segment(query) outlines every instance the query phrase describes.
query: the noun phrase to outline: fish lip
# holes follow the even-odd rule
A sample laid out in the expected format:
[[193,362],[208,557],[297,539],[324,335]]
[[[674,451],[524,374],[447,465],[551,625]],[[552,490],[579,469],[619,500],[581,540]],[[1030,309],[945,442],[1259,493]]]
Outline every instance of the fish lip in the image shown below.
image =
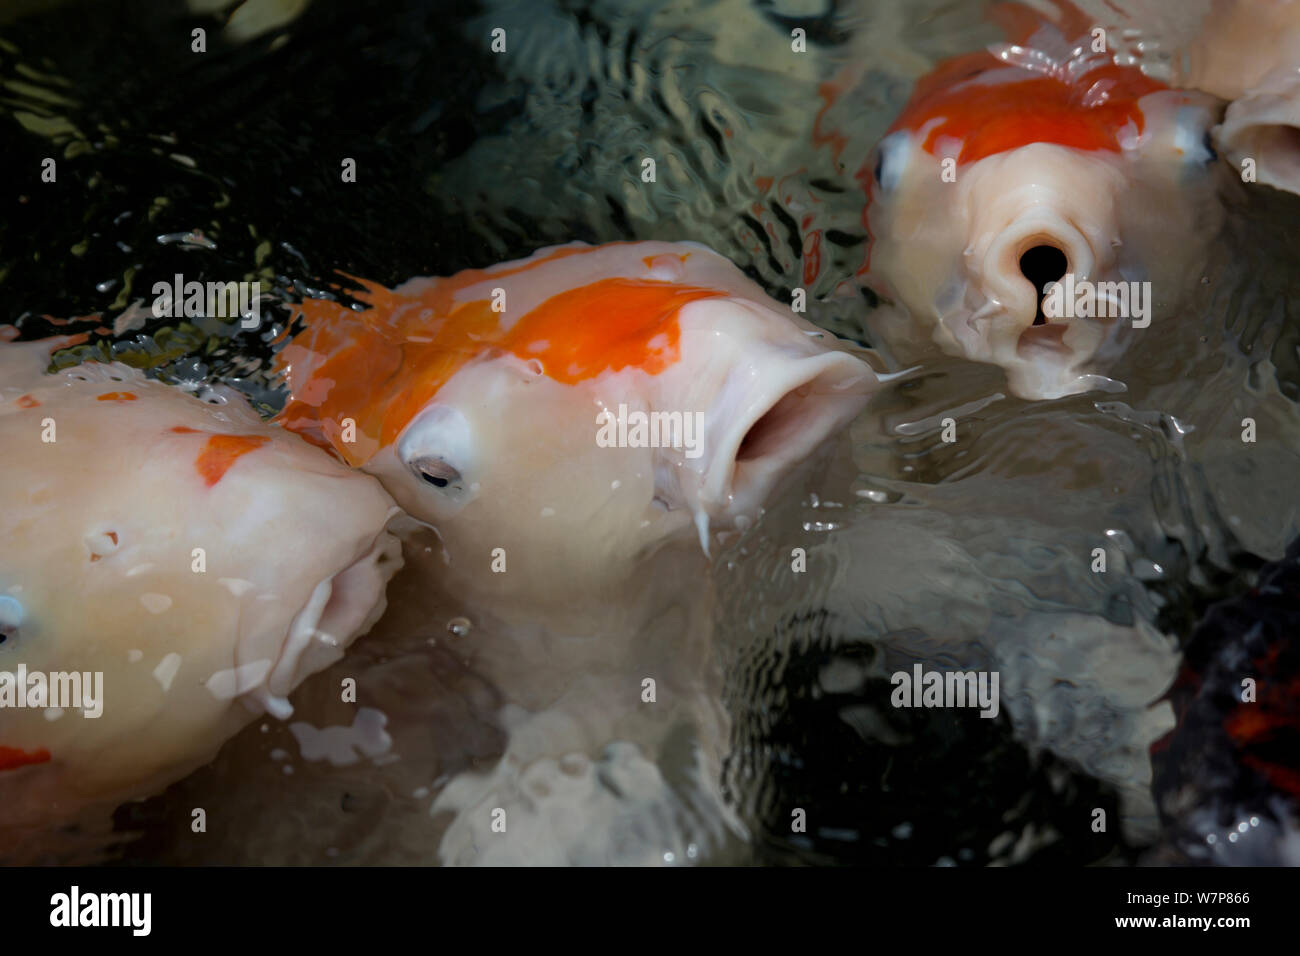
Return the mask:
[[[378,620],[386,608],[387,583],[403,564],[400,538],[387,528],[387,521],[383,529],[359,549],[354,559],[316,584],[307,600],[292,620],[275,661],[265,679],[252,694],[269,713],[284,718],[293,711],[286,698],[302,680],[339,659],[353,640],[368,631]],[[389,511],[389,519],[401,510],[395,508]]]
[[1017,354],[1025,358],[1035,352],[1046,352],[1056,356],[1069,357],[1074,356],[1074,350],[1064,342],[1064,338],[1069,329],[1068,321],[1058,321],[1030,327],[1024,330],[1017,339]]
[[[868,364],[838,350],[789,362],[786,374],[775,377],[754,373],[761,386],[755,389],[736,423],[724,431],[724,437],[712,452],[711,463],[700,496],[703,509],[713,517],[732,519],[760,508],[773,486],[825,440],[850,422],[867,403],[877,381]],[[762,424],[759,434],[751,434]]]
[[[1065,274],[1074,274],[1077,279],[1088,279],[1096,267],[1098,259],[1084,230],[1077,223],[1046,205],[1032,207],[1019,215],[1006,227],[1000,241],[995,242],[985,263],[988,274],[997,274],[1000,269],[1024,282],[1029,282],[1019,271],[1020,259],[1032,248],[1039,245],[1051,246],[1061,251],[1066,258]],[[1004,262],[1007,252],[1011,253],[1010,262]]]

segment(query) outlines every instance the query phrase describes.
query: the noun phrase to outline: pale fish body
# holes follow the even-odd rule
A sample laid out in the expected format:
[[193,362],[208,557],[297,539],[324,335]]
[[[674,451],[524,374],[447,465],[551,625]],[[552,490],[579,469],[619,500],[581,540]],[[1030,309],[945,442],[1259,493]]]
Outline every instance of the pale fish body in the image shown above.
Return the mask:
[[[279,420],[379,478],[411,517],[431,527],[408,532],[408,567],[394,583],[393,607],[373,636],[382,647],[425,634],[457,656],[500,702],[494,717],[506,736],[501,760],[455,774],[433,799],[432,814],[452,817],[436,848],[444,863],[663,862],[667,839],[681,860],[689,858],[672,825],[680,798],[657,768],[672,740],[692,739],[695,798],[730,819],[718,790],[727,723],[710,638],[711,578],[697,540],[709,550],[715,530],[745,527],[779,491],[804,495],[792,472],[863,408],[880,380],[865,359],[766,294],[726,259],[694,243],[637,242],[545,248],[527,259],[438,279],[417,279],[391,291],[366,282],[363,312],[318,300],[303,304],[305,327],[280,353],[292,394]],[[691,415],[698,423],[690,447],[639,444],[601,441],[602,412]],[[491,840],[492,820],[499,811],[510,818],[508,839]],[[447,636],[445,623],[463,615],[468,634]],[[642,699],[648,675],[657,686],[656,704]],[[611,797],[610,778],[624,798]]]
[[[119,364],[90,364],[44,375],[50,343],[0,345],[0,624],[0,826],[66,818],[83,808],[150,794],[209,760],[225,740],[262,712],[282,719],[292,711],[286,697],[304,677],[332,663],[384,610],[384,585],[401,563],[400,548],[384,527],[396,507],[375,480],[346,468],[292,434],[265,424],[234,392],[202,401]],[[49,708],[27,688],[26,707],[17,707],[15,679],[21,668],[28,674],[79,674],[85,707]]]

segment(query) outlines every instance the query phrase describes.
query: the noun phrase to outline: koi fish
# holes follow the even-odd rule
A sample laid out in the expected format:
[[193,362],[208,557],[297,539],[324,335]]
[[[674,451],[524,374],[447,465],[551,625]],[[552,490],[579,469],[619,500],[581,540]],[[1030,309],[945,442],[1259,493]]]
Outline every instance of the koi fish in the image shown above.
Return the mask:
[[1215,0],[1201,27],[1201,33],[1177,62],[1179,84],[1203,90],[1229,102],[1222,123],[1213,130],[1216,145],[1238,171],[1244,173],[1247,159],[1254,164],[1255,181],[1300,194],[1300,4],[1292,0]]
[[301,680],[335,661],[383,612],[386,581],[401,564],[400,546],[385,527],[396,506],[375,480],[345,467],[295,436],[265,424],[237,394],[216,392],[203,401],[118,363],[91,363],[44,375],[52,340],[0,346],[0,559],[0,827],[36,825],[156,791],[211,759],[222,743],[261,712],[284,718],[293,710],[286,697]]
[[693,527],[707,554],[710,527],[734,527],[754,517],[778,480],[864,406],[878,379],[869,365],[836,340],[772,300],[723,256],[694,243],[638,242],[591,246],[579,243],[542,250],[526,259],[436,279],[415,279],[393,290],[362,280],[361,312],[329,300],[309,299],[299,307],[304,326],[278,354],[291,394],[277,421],[377,477],[409,515],[436,528],[449,559],[448,574],[477,590],[544,604],[571,601],[574,589],[617,582],[633,558]]
[[907,317],[884,324],[880,334],[903,351],[929,340],[949,354],[1003,367],[1011,392],[1028,399],[1054,398],[1106,383],[1093,372],[1122,351],[1128,324],[1142,329],[1154,312],[1164,316],[1202,261],[1219,214],[1208,169],[1215,156],[1206,139],[1215,115],[1211,96],[1171,89],[1097,44],[1092,25],[1073,5],[1059,0],[1060,22],[1048,22],[1030,9],[1009,3],[995,9],[1012,40],[946,61],[917,83],[911,99],[856,176],[869,196],[864,215],[870,246],[862,271],[868,282],[906,308]]
[[1291,543],[1284,558],[1262,568],[1255,588],[1211,607],[1186,641],[1183,667],[1168,696],[1177,717],[1177,726],[1152,747],[1155,793],[1168,831],[1161,851],[1179,864],[1298,865],[1300,859],[1300,646],[1293,638],[1300,618],[1300,541]]

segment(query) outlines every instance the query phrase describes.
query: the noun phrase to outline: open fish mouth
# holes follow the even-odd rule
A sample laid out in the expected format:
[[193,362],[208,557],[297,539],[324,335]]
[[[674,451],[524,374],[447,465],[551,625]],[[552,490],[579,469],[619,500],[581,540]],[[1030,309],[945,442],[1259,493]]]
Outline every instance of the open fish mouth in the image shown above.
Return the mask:
[[863,406],[875,381],[865,365],[843,354],[833,353],[796,363],[788,372],[788,380],[773,387],[766,383],[765,394],[750,404],[750,414],[740,417],[718,446],[720,466],[710,491],[714,500],[727,500],[733,509],[742,512],[760,504],[779,480],[833,433],[854,417]]
[[701,546],[707,555],[709,524],[742,526],[771,496],[776,486],[820,445],[857,415],[867,402],[879,379],[864,362],[838,351],[792,360],[782,355],[757,364],[730,381],[709,415],[709,433],[721,436],[713,448],[698,493],[691,506]]

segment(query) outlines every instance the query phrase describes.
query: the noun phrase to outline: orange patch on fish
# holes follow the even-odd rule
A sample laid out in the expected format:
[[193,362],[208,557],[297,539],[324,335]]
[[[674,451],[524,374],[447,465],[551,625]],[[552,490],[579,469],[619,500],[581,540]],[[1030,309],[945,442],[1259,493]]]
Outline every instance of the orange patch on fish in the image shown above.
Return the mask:
[[[1145,125],[1138,99],[1169,87],[1143,73],[1137,66],[1121,65],[1101,54],[1075,75],[1047,74],[1008,63],[986,50],[950,58],[918,82],[906,107],[889,130],[927,131],[922,147],[935,156],[944,140],[960,142],[959,165],[1040,141],[1085,150],[1121,151],[1120,132],[1129,127],[1139,134]],[[1029,7],[1014,3],[997,4],[990,13],[1014,44],[1032,47],[1034,34],[1047,24],[1076,48],[1089,49],[1093,22],[1069,0],[1052,0],[1059,13],[1054,23]]]
[[29,408],[38,407],[41,403],[30,394],[26,394],[19,397],[16,401],[17,406],[21,408]]
[[185,426],[174,426],[169,430],[174,433],[185,434],[196,434],[200,433],[199,430]]
[[98,395],[97,401],[133,401],[138,400],[138,396],[130,392],[122,392],[115,391]]
[[[536,360],[547,377],[572,385],[606,372],[634,366],[653,376],[678,360],[678,310],[692,300],[727,295],[721,291],[650,279],[607,278],[554,295],[506,328],[489,300],[456,301],[456,293],[470,286],[522,272],[587,249],[564,249],[511,269],[473,270],[435,281],[415,294],[402,294],[359,279],[366,291],[355,296],[372,307],[359,314],[331,300],[306,300],[298,307],[307,327],[279,353],[277,361],[287,371],[293,395],[276,420],[315,443],[338,452],[351,466],[363,464],[392,442],[447,381],[465,364],[494,350],[505,351],[525,361]],[[341,441],[343,419],[355,422],[355,441]]]
[[680,308],[692,301],[721,295],[717,290],[646,280],[612,278],[599,281],[558,294],[524,316],[502,340],[501,346],[524,359],[539,359],[547,376],[564,384],[575,384],[606,371],[618,371],[632,365],[653,376],[677,361],[679,328],[676,318]]
[[196,468],[208,487],[212,487],[223,478],[226,473],[240,457],[267,444],[271,440],[266,436],[246,436],[217,434],[210,436],[195,462]]
[[0,771],[15,769],[30,765],[45,763],[51,761],[51,755],[48,750],[41,748],[29,752],[21,749],[0,745]]
[[952,59],[919,83],[910,103],[890,129],[926,130],[920,146],[933,155],[939,155],[945,140],[959,142],[958,164],[965,164],[1039,141],[1084,150],[1121,151],[1120,133],[1127,127],[1140,134],[1145,122],[1137,101],[1143,96],[1168,88],[1134,68],[1109,63],[1088,71],[1078,83],[1022,71],[1025,78],[1010,82],[990,82],[988,74],[1021,68],[1007,65],[987,51]]

